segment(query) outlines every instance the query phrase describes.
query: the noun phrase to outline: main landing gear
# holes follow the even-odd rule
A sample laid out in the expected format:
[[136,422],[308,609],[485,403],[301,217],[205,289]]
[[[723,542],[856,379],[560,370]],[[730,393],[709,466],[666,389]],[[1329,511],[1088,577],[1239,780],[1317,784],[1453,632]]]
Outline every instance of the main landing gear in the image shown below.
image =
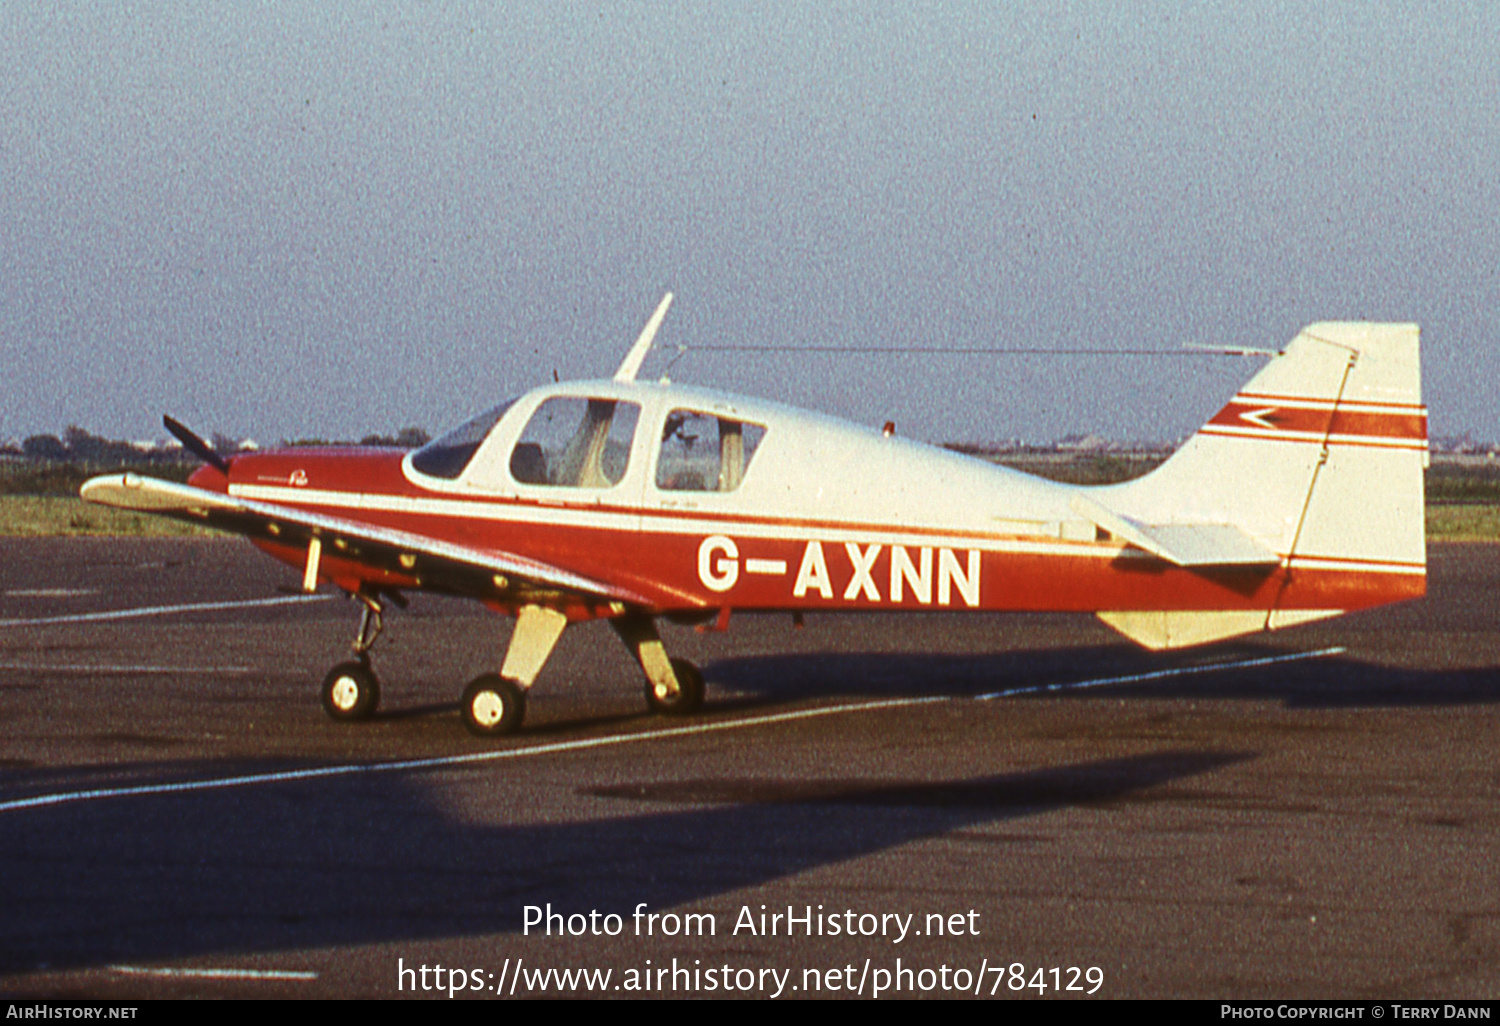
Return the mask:
[[459,710],[465,727],[474,735],[493,737],[513,733],[519,729],[524,718],[526,692],[535,681],[567,623],[567,617],[561,612],[541,606],[524,606],[519,612],[506,655],[499,673],[480,675],[465,688]]
[[[527,693],[549,657],[568,621],[564,613],[545,607],[530,605],[521,608],[500,672],[480,675],[464,687],[459,710],[465,727],[477,736],[494,737],[515,733],[524,720]],[[687,659],[668,658],[652,617],[634,612],[609,621],[642,668],[646,677],[645,696],[649,709],[662,715],[683,716],[698,711],[704,699],[704,679],[698,668]],[[330,718],[343,721],[357,721],[372,718],[379,701],[379,682],[371,666],[369,653],[383,629],[383,608],[379,598],[361,593],[355,595],[364,605],[358,633],[353,645],[355,660],[340,663],[331,669],[322,684],[322,702]]]
[[[462,694],[461,715],[466,728],[476,735],[490,737],[511,733],[519,729],[524,717],[526,694],[551,653],[568,621],[563,613],[540,606],[522,607],[500,673],[483,675],[471,682]],[[700,670],[686,659],[668,659],[653,620],[643,614],[628,614],[609,621],[640,664],[646,676],[645,698],[651,710],[670,715],[685,715],[697,710],[703,702],[704,682]]]

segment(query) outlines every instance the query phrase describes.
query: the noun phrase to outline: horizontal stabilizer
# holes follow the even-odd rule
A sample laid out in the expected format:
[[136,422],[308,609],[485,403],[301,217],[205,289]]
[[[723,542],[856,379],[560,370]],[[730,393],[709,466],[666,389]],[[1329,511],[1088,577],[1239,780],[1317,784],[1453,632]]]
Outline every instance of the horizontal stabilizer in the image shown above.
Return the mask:
[[1074,511],[1110,533],[1175,565],[1187,567],[1236,566],[1276,566],[1282,561],[1276,553],[1237,527],[1226,524],[1145,524],[1110,510],[1091,498],[1080,494],[1073,497],[1071,504]]

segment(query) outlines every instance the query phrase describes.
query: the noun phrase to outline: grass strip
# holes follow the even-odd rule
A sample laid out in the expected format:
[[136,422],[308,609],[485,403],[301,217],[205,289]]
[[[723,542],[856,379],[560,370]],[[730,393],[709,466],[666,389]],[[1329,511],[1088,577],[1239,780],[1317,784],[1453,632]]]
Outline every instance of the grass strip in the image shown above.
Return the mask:
[[160,516],[114,509],[86,502],[76,497],[44,495],[0,495],[0,536],[21,537],[111,536],[128,537],[194,537],[226,536],[221,532]]

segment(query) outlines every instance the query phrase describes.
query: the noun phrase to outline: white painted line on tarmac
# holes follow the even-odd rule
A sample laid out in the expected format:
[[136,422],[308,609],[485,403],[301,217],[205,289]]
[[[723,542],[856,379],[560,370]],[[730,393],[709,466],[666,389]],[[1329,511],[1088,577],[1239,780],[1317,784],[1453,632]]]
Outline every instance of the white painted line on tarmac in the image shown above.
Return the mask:
[[950,696],[928,696],[853,703],[681,727],[559,742],[462,755],[369,763],[347,764],[192,781],[107,788],[45,794],[0,803],[0,813],[25,809],[120,797],[200,791],[341,776],[438,769],[565,752],[600,748],[646,741],[712,733],[844,713],[948,701]]
[[178,613],[260,607],[323,601],[336,597],[332,594],[286,596],[245,600],[193,603],[175,605],[140,607],[128,609],[21,619],[0,619],[0,627],[21,627],[123,619],[167,615]]
[[[942,695],[856,702],[679,727],[557,742],[461,755],[338,765],[181,782],[114,787],[52,793],[0,802],[0,813],[122,797],[193,792],[343,776],[431,770],[721,732],[842,714],[964,700]],[[1341,654],[1346,649],[1338,647],[1300,653],[1196,665],[1140,674],[990,693],[970,700],[982,701],[1017,695],[1161,679],[1292,662]]]
[[121,965],[113,965],[108,968],[113,972],[128,975],[163,977],[209,979],[290,980],[318,980],[318,973],[309,971],[277,970],[262,970],[243,968],[142,967]]
[[3,594],[8,597],[37,597],[44,598],[75,597],[93,594],[98,590],[93,588],[32,588],[30,589],[16,589],[8,590]]
[[0,662],[0,671],[57,672],[92,674],[153,674],[168,675],[191,674],[218,675],[241,675],[256,672],[252,666],[218,666],[208,667],[149,665],[112,665],[62,664],[50,665],[14,662]]
[[976,696],[975,700],[982,701],[1033,694],[1050,693],[1187,676],[1236,669],[1250,668],[1339,655],[1346,651],[1345,647],[1337,646],[1319,650],[1243,660],[1208,663],[1137,674],[1094,679],[1077,682],[1047,684],[1004,690]]

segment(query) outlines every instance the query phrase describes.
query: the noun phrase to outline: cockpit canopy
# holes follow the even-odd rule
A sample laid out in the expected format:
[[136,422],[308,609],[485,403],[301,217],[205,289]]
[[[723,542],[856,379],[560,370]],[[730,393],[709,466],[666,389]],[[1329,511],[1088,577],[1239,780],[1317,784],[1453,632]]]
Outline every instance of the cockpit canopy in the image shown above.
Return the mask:
[[498,438],[470,478],[501,488],[506,477],[521,486],[597,489],[611,488],[625,479],[643,416],[660,425],[652,482],[661,491],[732,492],[739,487],[766,432],[766,426],[689,406],[678,406],[647,393],[644,401],[586,393],[547,395],[538,402],[517,434],[515,426],[498,427],[505,416],[520,400],[510,400],[480,414],[413,453],[409,466],[426,477],[455,481],[464,477],[490,435],[506,434],[513,442]]

